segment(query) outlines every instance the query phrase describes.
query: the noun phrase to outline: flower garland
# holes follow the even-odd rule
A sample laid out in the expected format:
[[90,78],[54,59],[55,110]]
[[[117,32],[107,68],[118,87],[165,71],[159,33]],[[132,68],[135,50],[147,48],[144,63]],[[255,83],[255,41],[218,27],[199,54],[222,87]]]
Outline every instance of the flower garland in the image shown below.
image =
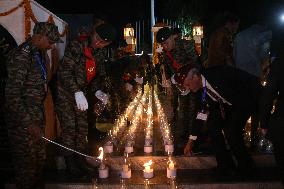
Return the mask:
[[19,5],[5,12],[1,13],[0,12],[0,16],[6,16],[12,13],[18,9],[19,8],[23,6],[24,2],[21,2]]
[[[30,5],[30,0],[23,0],[19,5],[5,12],[1,13],[0,12],[0,16],[6,16],[14,12],[19,8],[23,6],[24,6],[24,19],[25,35],[25,39],[29,38],[30,37],[31,25],[31,19],[34,23],[38,22],[38,21],[35,16],[32,10],[31,3]],[[63,32],[60,35],[60,37],[64,37],[68,33],[68,29],[67,25],[66,25]],[[54,20],[51,14],[46,22],[53,23],[54,23]]]
[[34,23],[38,22],[36,18],[33,13],[30,3],[30,0],[23,0],[24,4],[24,10],[25,20],[24,18],[25,22],[25,39],[29,38],[30,36],[31,27],[31,23],[30,18]]

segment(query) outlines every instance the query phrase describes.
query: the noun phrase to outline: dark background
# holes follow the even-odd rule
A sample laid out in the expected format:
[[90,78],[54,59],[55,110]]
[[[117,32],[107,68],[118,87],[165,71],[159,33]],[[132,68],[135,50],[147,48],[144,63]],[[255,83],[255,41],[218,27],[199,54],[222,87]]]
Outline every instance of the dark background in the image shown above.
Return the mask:
[[[155,2],[155,15],[159,18],[164,18],[175,19],[183,13],[190,15],[204,25],[205,30],[213,26],[217,17],[225,11],[230,11],[236,13],[241,18],[240,29],[241,30],[258,21],[265,22],[272,31],[274,40],[280,43],[284,37],[281,37],[284,32],[284,22],[281,23],[279,15],[284,14],[284,0],[226,0],[156,0]],[[98,0],[92,1],[82,0],[78,1],[56,0],[35,0],[39,3],[51,11],[56,14],[93,14],[97,12],[101,12],[108,16],[108,21],[117,27],[120,33],[119,36],[122,36],[122,29],[127,23],[145,19],[150,19],[150,0]],[[72,23],[67,22],[72,26]]]
[[[280,14],[281,8],[284,12],[284,0],[240,0],[242,1],[232,0],[229,1],[223,0],[155,0],[155,12],[158,17],[164,17],[173,18],[177,16],[181,13],[182,8],[186,8],[190,15],[198,15],[202,20],[207,22],[214,18],[215,15],[226,10],[232,11],[238,14],[242,19],[244,25],[248,24],[258,18],[262,18],[268,21],[278,20],[275,17]],[[51,11],[56,14],[85,13],[93,13],[97,11],[101,11],[107,14],[114,23],[125,23],[139,19],[150,18],[150,0],[98,0],[92,1],[82,0],[78,1],[56,0],[35,0],[39,3]]]

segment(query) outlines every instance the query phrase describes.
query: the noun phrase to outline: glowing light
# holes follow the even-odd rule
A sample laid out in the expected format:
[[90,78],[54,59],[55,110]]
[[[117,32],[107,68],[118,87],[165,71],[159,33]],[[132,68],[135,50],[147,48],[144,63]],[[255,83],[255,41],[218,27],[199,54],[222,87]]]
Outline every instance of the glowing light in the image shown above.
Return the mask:
[[280,17],[281,22],[283,22],[284,24],[284,12]]
[[153,172],[153,170],[152,168],[151,170],[152,160],[147,161],[149,162],[144,163],[143,167],[144,166],[145,167],[144,172]]
[[173,161],[171,160],[170,159],[169,165],[169,169],[175,169],[175,166]]
[[101,160],[102,162],[104,155],[104,151],[102,147],[99,148],[100,154],[97,158]]

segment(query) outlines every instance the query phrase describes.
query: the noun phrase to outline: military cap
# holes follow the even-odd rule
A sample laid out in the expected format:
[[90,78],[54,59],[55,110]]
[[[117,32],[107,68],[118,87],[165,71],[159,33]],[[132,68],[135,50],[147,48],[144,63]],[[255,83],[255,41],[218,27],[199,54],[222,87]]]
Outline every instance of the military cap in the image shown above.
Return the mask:
[[102,24],[96,27],[96,31],[102,40],[103,39],[105,41],[114,41],[116,37],[116,31],[114,27],[112,25],[108,24]]
[[171,29],[167,27],[162,27],[164,28],[159,29],[157,33],[156,38],[158,43],[161,43],[167,40],[173,33]]
[[179,69],[175,75],[174,74],[174,79],[177,84],[182,85],[183,85],[185,79],[188,75],[188,74],[191,70],[195,69],[197,73],[201,73],[199,72],[199,68],[196,64],[192,63],[188,63],[190,64],[186,64],[179,68]]
[[63,43],[63,42],[60,37],[59,30],[58,32],[58,28],[55,24],[46,22],[37,22],[34,27],[33,30],[33,34],[41,34],[47,36],[51,42],[58,43]]

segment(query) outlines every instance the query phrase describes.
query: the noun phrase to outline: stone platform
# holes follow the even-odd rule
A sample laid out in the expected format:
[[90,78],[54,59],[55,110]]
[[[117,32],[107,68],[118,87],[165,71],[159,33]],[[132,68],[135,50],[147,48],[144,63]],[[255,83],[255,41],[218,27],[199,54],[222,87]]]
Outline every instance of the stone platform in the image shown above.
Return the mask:
[[[176,156],[174,158],[177,164],[177,176],[175,180],[171,180],[166,177],[166,166],[168,159],[164,151],[164,146],[162,143],[162,137],[160,131],[159,124],[155,118],[153,124],[153,154],[145,154],[143,149],[145,136],[145,124],[141,124],[136,131],[136,137],[134,154],[129,154],[129,161],[131,165],[132,175],[131,179],[121,179],[120,175],[120,171],[124,161],[123,153],[124,151],[124,145],[123,141],[116,146],[113,154],[106,154],[107,158],[106,163],[110,169],[109,178],[105,179],[98,179],[98,173],[96,169],[94,175],[90,175],[83,178],[75,178],[66,174],[64,170],[45,170],[45,189],[127,189],[168,189],[173,189],[177,188],[182,189],[266,189],[284,189],[278,177],[274,156],[271,154],[255,154],[252,156],[257,166],[257,170],[252,174],[246,176],[236,174],[232,176],[226,175],[221,177],[212,170],[216,165],[215,157],[211,155],[204,155],[207,153],[199,153],[192,157]],[[144,164],[150,160],[153,160],[154,177],[148,180],[144,179],[143,174]],[[103,145],[103,142],[89,141],[92,147],[90,151],[98,152],[98,147]],[[5,187],[7,189],[16,189],[12,181],[7,181]],[[171,118],[171,111],[166,104],[164,108],[168,118]],[[88,159],[89,163],[97,166],[97,162],[93,159]],[[122,132],[120,138],[126,135]],[[170,102],[164,99],[163,102]]]
[[[158,189],[171,189],[175,188],[186,189],[237,189],[241,188],[246,189],[283,189],[280,180],[277,176],[277,172],[275,166],[275,161],[273,155],[269,154],[256,154],[253,157],[258,167],[256,172],[252,175],[246,176],[240,175],[228,176],[221,178],[212,171],[212,169],[216,164],[215,158],[211,156],[177,157],[175,157],[178,167],[176,180],[171,180],[166,177],[166,166],[167,156],[140,156],[130,157],[132,176],[130,179],[121,179],[119,171],[123,162],[123,157],[109,157],[108,165],[110,168],[110,176],[106,179],[98,179],[98,173],[96,172],[93,176],[89,176],[84,178],[76,178],[66,175],[64,171],[45,171],[45,189],[93,189],[97,188],[106,189],[115,189],[128,188],[143,189],[147,188]],[[149,185],[145,186],[146,180],[143,176],[143,164],[150,159],[152,159],[154,171],[154,178],[148,179]],[[6,189],[15,189],[14,184],[6,184]]]
[[[272,168],[258,169],[257,173],[249,178],[244,178],[240,176],[232,178],[226,178],[229,180],[221,180],[209,170],[178,170],[177,179],[173,180],[166,178],[166,173],[163,171],[155,171],[153,178],[148,180],[148,188],[157,189],[172,189],[176,188],[183,189],[241,189],[239,188],[248,189],[283,189],[281,182],[277,179],[273,173],[276,170]],[[147,182],[143,177],[142,171],[133,171],[130,179],[121,180],[118,172],[112,171],[108,179],[98,179],[96,180],[91,178],[79,179],[73,178],[73,179],[65,177],[65,176],[59,173],[52,173],[46,181],[45,185],[45,189],[94,189],[98,188],[103,189],[120,189],[124,188],[146,189],[147,187],[145,183]],[[15,186],[12,184],[6,184],[6,189],[15,189]]]
[[[207,156],[199,155],[197,156],[188,157],[182,156],[175,156],[173,157],[175,160],[177,164],[177,169],[210,169],[216,166],[216,161],[214,156]],[[143,164],[149,161],[150,160],[152,160],[153,164],[153,168],[156,170],[166,170],[166,165],[168,160],[168,156],[135,156],[131,157],[130,155],[129,160],[129,161],[131,165],[131,169],[134,170],[143,170],[144,168]],[[255,162],[258,167],[272,167],[276,166],[274,156],[271,154],[256,154],[252,156]],[[122,165],[124,161],[124,157],[119,156],[117,157],[111,157],[107,158],[107,163],[111,170],[118,171],[120,170]],[[97,163],[96,162],[90,159],[87,161],[91,164],[95,165]]]

